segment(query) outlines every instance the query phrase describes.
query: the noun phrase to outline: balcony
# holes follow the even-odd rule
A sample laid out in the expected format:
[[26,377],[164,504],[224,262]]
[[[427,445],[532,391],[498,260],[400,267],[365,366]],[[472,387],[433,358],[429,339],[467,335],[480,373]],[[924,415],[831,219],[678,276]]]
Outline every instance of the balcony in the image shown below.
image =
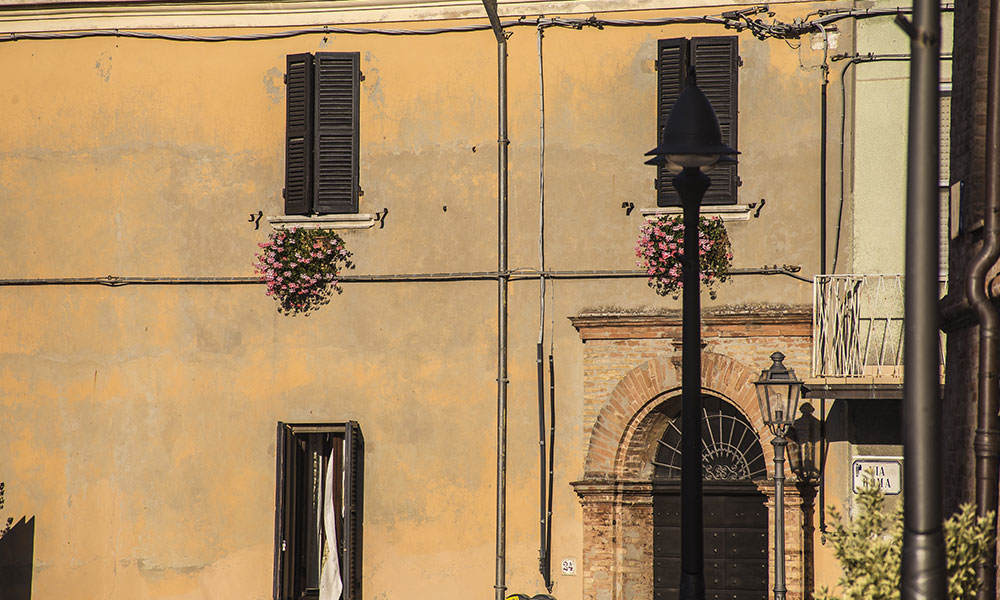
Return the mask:
[[[904,326],[904,277],[898,274],[847,274],[843,275],[822,275],[814,277],[812,376],[827,385],[836,384],[860,389],[864,386],[888,386],[893,390],[901,385],[903,372]],[[942,293],[946,287],[942,281]]]

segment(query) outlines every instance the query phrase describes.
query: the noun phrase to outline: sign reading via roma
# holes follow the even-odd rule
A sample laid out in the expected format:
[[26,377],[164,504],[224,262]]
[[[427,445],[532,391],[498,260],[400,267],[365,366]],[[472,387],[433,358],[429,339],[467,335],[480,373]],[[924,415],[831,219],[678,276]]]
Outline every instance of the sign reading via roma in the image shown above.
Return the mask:
[[877,486],[887,495],[897,495],[901,493],[902,457],[859,457],[852,462],[853,490],[856,493],[865,486]]

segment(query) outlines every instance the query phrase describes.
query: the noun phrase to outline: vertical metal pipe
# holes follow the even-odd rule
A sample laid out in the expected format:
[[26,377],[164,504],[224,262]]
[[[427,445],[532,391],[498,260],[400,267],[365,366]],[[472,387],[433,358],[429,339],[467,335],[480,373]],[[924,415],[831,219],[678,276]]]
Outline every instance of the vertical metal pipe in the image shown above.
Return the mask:
[[936,0],[915,0],[912,25],[902,16],[896,18],[910,36],[911,45],[907,178],[904,385],[903,425],[904,461],[904,535],[902,556],[901,595],[903,600],[946,598],[945,546],[942,525],[942,476],[941,405],[939,387],[939,320],[938,315],[939,117],[940,8]]
[[828,134],[827,129],[829,69],[825,59],[822,70],[823,80],[821,88],[821,129],[820,170],[820,265],[819,274],[826,274],[827,262],[827,194],[827,148]]
[[554,358],[551,352],[548,357],[549,380],[550,422],[548,460],[548,476],[545,551],[546,560],[543,566],[543,577],[547,591],[551,593],[553,586],[551,575],[552,512],[554,473],[554,442],[556,430],[555,421],[555,408]]
[[825,543],[826,528],[824,515],[825,511],[825,472],[826,450],[827,439],[826,434],[826,416],[825,407],[826,397],[819,398],[820,406],[820,430],[819,441],[820,445],[819,458],[820,461],[819,470],[818,492],[819,496],[819,529],[821,536],[821,542]]
[[[986,292],[986,276],[1000,255],[1000,124],[1000,1],[990,0],[989,45],[987,68],[987,108],[985,166],[985,207],[983,244],[969,269],[966,292],[979,325],[978,372],[978,406],[977,429],[975,436],[977,517],[987,517],[992,512],[992,530],[996,530],[996,513],[998,506],[998,463],[1000,459],[1000,425],[998,421],[998,372],[1000,365],[998,358],[998,334],[1000,319]],[[983,584],[978,599],[996,599],[997,559],[997,547],[994,541],[984,562],[982,577]]]
[[506,520],[506,460],[507,438],[507,394],[508,374],[507,363],[508,321],[507,306],[509,276],[507,251],[508,247],[507,212],[508,178],[507,87],[507,63],[506,36],[500,24],[495,0],[482,0],[497,42],[498,84],[498,282],[497,395],[497,464],[496,533],[495,600],[504,600],[506,592],[505,574]]
[[[549,570],[550,560],[548,554],[548,533],[550,529],[549,518],[551,503],[546,476],[545,408],[543,351],[546,308],[545,304],[546,288],[546,278],[542,275],[539,279],[539,329],[536,349],[538,418],[539,422],[539,456],[540,466],[539,475],[540,495],[539,524],[540,528],[539,543],[539,571],[547,588],[551,589]],[[540,25],[537,29],[537,44],[539,79],[539,228],[538,236],[539,272],[545,273],[545,243],[544,228],[545,222],[544,169],[545,137],[544,68],[543,59],[543,44],[544,30]],[[547,467],[551,475],[551,463]]]
[[546,476],[547,458],[545,436],[545,410],[543,346],[540,340],[536,345],[537,390],[539,465],[539,572],[545,579],[546,551],[547,493]]
[[775,578],[773,591],[775,600],[785,600],[786,594],[785,576],[784,511],[784,454],[787,441],[784,435],[773,437],[772,442],[774,450],[774,474],[775,496],[774,533],[774,554],[775,561],[774,572]]
[[700,203],[710,184],[709,178],[698,169],[688,167],[673,179],[673,185],[683,202],[684,236],[682,262],[682,384],[681,521],[681,563],[680,598],[684,600],[705,599],[703,547],[702,452],[701,427],[702,408],[701,385],[700,284],[699,231]]
[[508,205],[508,150],[509,142],[507,128],[507,59],[506,38],[501,31],[498,37],[498,122],[498,180],[498,349],[497,482],[496,582],[495,586],[496,600],[504,600],[506,591],[505,578],[506,515],[506,461],[507,439],[507,390],[508,380],[507,357],[508,333],[508,285],[509,281],[508,264]]

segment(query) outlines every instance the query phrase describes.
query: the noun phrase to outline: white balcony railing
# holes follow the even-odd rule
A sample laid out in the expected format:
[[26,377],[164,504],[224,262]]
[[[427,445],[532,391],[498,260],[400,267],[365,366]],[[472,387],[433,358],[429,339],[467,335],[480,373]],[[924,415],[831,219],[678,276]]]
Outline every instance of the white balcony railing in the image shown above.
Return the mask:
[[814,277],[813,334],[813,360],[812,371],[814,377],[901,377],[903,368],[904,296],[903,276],[898,274],[850,274],[846,275],[822,275]]

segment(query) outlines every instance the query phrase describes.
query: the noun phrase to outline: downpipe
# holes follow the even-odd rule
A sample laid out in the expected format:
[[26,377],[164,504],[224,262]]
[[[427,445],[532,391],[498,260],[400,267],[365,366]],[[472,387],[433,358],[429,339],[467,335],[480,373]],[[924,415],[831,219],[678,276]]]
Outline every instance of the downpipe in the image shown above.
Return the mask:
[[[998,327],[1000,323],[996,309],[989,300],[986,289],[987,273],[1000,256],[1000,223],[997,216],[1000,211],[1000,152],[1000,110],[996,107],[1000,99],[1000,1],[990,0],[990,10],[987,97],[985,201],[983,244],[968,271],[966,294],[979,326],[977,427],[974,444],[976,459],[976,497],[977,517],[984,518],[992,514],[991,528],[995,532],[997,524],[996,513],[998,505],[998,462],[1000,458],[1000,433],[998,429]],[[977,598],[983,600],[996,598],[997,562],[997,549],[995,540],[982,566],[982,587]]]
[[498,103],[498,256],[497,279],[498,288],[497,391],[497,468],[496,533],[495,600],[504,600],[506,592],[505,573],[506,526],[506,461],[507,439],[507,390],[508,380],[507,357],[508,333],[508,286],[510,277],[507,252],[508,248],[508,148],[509,144],[507,122],[507,59],[506,36],[500,23],[495,0],[482,0],[497,41]]

